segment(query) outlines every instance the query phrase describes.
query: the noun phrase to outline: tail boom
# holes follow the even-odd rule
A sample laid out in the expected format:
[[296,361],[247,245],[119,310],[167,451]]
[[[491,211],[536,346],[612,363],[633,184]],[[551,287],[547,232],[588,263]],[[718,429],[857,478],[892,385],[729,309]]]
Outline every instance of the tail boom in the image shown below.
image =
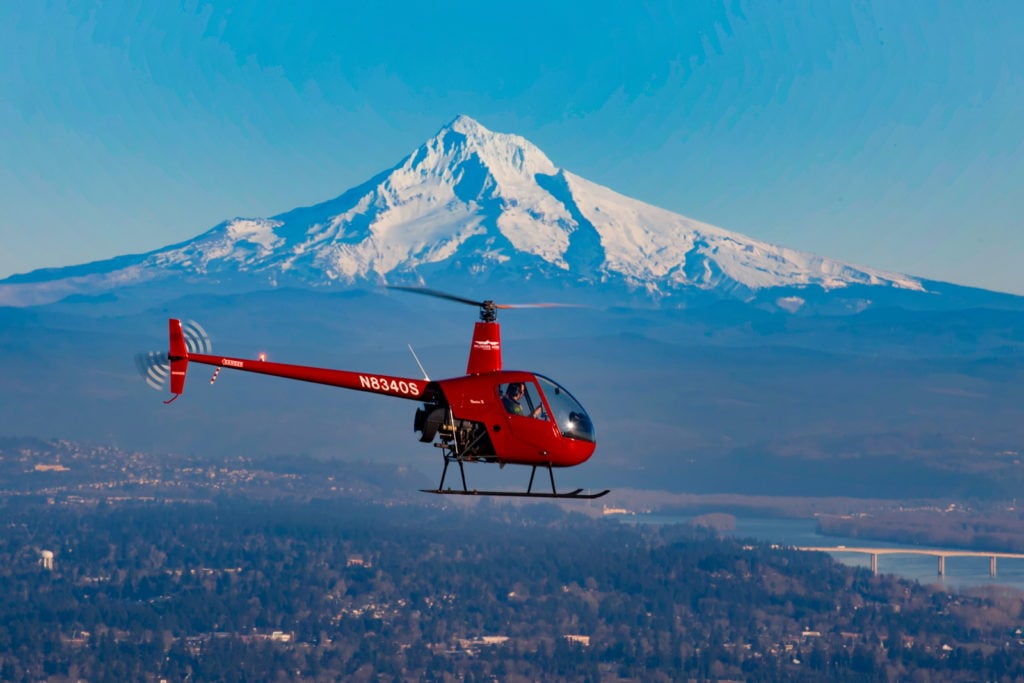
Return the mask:
[[168,376],[172,398],[165,402],[170,403],[183,393],[190,362],[217,367],[214,377],[224,368],[269,375],[413,400],[424,400],[429,393],[430,381],[372,373],[364,373],[307,366],[269,362],[262,359],[246,359],[209,354],[211,346],[204,330],[192,320],[183,325],[180,319],[169,319],[169,349],[165,360],[161,357],[156,370],[149,367],[154,364],[149,355],[143,359],[140,367],[151,386],[159,387]]
[[280,377],[413,400],[423,400],[427,393],[430,381],[372,373],[364,373],[272,362],[256,359],[248,359],[200,354],[190,354],[187,359],[192,362],[217,367]]

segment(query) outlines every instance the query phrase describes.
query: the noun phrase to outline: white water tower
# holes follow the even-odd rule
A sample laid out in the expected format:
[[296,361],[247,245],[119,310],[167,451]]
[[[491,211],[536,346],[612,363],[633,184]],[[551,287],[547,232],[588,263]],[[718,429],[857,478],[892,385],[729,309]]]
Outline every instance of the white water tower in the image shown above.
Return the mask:
[[53,551],[47,550],[42,550],[40,553],[40,558],[39,562],[45,570],[53,570],[54,556]]

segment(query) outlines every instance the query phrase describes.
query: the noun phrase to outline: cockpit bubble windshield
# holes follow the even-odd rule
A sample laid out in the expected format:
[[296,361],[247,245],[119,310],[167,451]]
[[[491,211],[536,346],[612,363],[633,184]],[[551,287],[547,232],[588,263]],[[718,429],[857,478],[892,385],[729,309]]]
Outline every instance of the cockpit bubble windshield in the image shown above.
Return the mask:
[[596,443],[596,436],[593,424],[587,413],[580,403],[565,389],[549,378],[540,375],[536,376],[562,434],[567,437]]

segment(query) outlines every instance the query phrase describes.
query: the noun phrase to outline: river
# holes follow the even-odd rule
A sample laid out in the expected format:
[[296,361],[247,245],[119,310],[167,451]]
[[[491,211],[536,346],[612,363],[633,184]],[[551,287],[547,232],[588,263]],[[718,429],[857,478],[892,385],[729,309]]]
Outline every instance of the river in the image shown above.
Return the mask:
[[[881,555],[878,560],[879,573],[890,573],[926,584],[937,584],[951,590],[985,586],[1010,587],[1024,591],[1024,559],[999,558],[997,568],[997,577],[989,576],[989,557],[947,557],[945,564],[945,577],[937,576],[938,562],[936,557],[913,555]],[[748,538],[770,543],[796,546],[907,547],[907,545],[857,538],[817,534],[815,521],[807,519],[790,519],[737,516],[734,530],[728,534],[737,538]],[[685,523],[694,518],[689,516],[653,515],[638,515],[628,520],[639,523],[658,524]],[[870,556],[857,553],[832,553],[835,559],[846,565],[870,568]],[[921,548],[935,548],[938,546],[914,546]]]

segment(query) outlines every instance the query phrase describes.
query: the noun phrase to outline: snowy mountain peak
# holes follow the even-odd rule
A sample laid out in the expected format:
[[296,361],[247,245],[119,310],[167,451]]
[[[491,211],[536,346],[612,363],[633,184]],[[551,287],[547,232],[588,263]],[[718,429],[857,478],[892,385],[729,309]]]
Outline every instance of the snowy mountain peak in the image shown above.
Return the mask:
[[272,217],[229,220],[191,240],[145,254],[69,268],[41,271],[0,282],[0,305],[25,305],[53,301],[74,293],[92,294],[175,276],[212,289],[230,284],[252,288],[282,285],[329,286],[390,282],[442,285],[453,280],[530,279],[615,287],[669,297],[695,288],[743,297],[767,288],[818,286],[827,290],[861,284],[921,290],[923,285],[914,278],[857,267],[799,251],[771,245],[634,200],[558,168],[539,148],[520,136],[492,132],[468,116],[459,115],[394,167],[332,200]]
[[558,169],[539,148],[520,136],[492,132],[468,116],[460,115],[426,142],[401,164],[401,169],[410,174],[411,180],[431,176],[445,179],[460,187],[462,196],[473,186],[478,192],[505,186],[510,191],[522,184],[533,185],[536,174],[553,175]]

